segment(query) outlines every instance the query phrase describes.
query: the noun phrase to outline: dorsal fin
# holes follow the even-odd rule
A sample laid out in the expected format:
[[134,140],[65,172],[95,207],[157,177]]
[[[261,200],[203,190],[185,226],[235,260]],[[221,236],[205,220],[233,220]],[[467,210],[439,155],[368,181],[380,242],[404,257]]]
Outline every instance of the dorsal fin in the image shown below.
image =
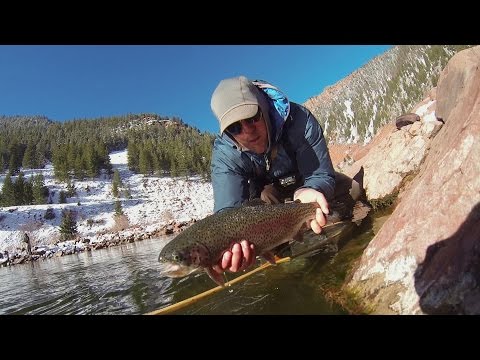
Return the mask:
[[241,205],[245,206],[260,206],[268,204],[259,198],[256,198],[251,200],[246,201]]

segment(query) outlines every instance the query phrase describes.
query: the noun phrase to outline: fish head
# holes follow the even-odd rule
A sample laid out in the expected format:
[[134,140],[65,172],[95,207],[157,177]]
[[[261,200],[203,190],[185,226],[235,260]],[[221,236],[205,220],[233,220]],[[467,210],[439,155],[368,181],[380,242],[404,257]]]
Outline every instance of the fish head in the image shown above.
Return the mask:
[[208,249],[204,245],[197,243],[184,247],[170,246],[167,244],[162,250],[158,259],[161,265],[161,273],[166,276],[171,277],[184,277],[208,265],[209,255]]

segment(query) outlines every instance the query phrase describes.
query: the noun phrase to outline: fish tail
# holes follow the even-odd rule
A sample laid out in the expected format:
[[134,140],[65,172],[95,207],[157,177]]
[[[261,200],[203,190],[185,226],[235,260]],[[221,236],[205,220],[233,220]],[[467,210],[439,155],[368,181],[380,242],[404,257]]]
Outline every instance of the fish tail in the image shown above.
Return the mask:
[[327,223],[334,223],[345,220],[350,220],[355,223],[359,224],[368,214],[371,209],[371,207],[364,202],[357,200],[352,207],[342,202],[335,202],[330,205],[330,212],[327,216]]
[[359,225],[363,219],[367,216],[371,209],[369,205],[362,201],[357,201],[354,206],[353,209],[352,222],[357,223],[355,224]]

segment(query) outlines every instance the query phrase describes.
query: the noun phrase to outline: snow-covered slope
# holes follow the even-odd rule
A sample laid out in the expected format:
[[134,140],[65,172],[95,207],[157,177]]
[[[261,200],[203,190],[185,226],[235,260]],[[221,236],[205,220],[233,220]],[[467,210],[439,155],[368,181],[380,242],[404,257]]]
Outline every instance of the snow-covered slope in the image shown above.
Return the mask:
[[[100,241],[105,235],[116,232],[114,218],[116,198],[112,195],[112,179],[103,176],[94,180],[74,181],[77,195],[67,199],[67,203],[59,204],[59,192],[66,189],[66,184],[55,181],[52,166],[48,165],[45,169],[23,171],[26,178],[41,172],[52,195],[52,204],[5,207],[0,209],[0,252],[6,250],[10,253],[19,252],[22,245],[21,237],[25,231],[30,235],[32,246],[46,246],[58,243],[60,238],[59,228],[63,209],[70,209],[76,212],[77,225],[80,238],[88,238],[92,242]],[[111,163],[114,169],[118,169],[123,183],[119,196],[124,214],[128,217],[129,228],[125,231],[146,232],[153,232],[174,221],[181,222],[204,218],[213,211],[213,194],[211,183],[204,181],[197,177],[192,178],[146,177],[132,173],[127,166],[127,150],[110,153]],[[55,211],[55,219],[49,220],[43,218],[48,207]],[[5,177],[5,173],[0,178],[1,187]],[[125,195],[128,187],[131,196]]]

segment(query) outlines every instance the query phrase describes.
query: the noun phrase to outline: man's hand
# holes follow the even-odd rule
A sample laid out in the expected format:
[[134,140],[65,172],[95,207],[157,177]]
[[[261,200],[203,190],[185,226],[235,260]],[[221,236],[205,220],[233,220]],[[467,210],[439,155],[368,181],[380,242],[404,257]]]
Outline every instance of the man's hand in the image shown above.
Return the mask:
[[227,270],[232,272],[236,272],[247,268],[252,265],[255,259],[255,253],[254,244],[249,243],[247,240],[243,240],[239,243],[235,243],[230,250],[225,251],[220,262],[212,267],[216,272],[221,273]]
[[313,220],[307,222],[307,227],[311,228],[316,234],[321,234],[322,228],[326,223],[326,219],[325,215],[329,214],[329,210],[328,203],[324,195],[320,192],[311,188],[299,188],[294,194],[294,200],[299,200],[303,203],[313,202],[317,202],[320,206],[316,211],[316,218]]

